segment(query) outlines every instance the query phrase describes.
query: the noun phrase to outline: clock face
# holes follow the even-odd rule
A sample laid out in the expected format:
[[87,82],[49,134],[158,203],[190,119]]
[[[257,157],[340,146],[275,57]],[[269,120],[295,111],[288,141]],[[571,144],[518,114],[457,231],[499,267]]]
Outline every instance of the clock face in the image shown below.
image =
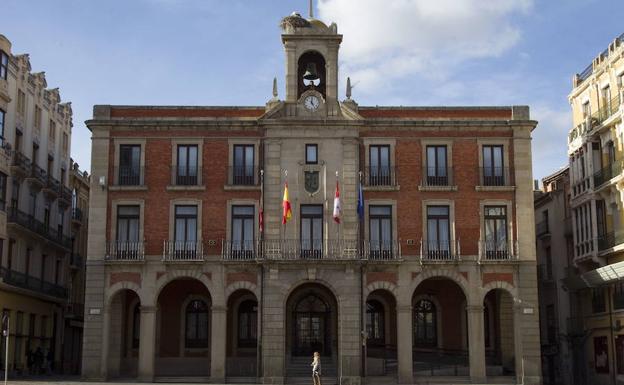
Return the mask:
[[305,98],[304,103],[305,108],[311,111],[314,111],[318,109],[320,105],[320,101],[319,101],[318,97],[314,96],[315,95],[310,95]]

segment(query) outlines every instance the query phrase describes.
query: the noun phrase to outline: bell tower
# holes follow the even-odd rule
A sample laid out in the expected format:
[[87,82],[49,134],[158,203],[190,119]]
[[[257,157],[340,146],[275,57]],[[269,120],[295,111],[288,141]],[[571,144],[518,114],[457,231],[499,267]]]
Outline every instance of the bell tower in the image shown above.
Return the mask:
[[328,26],[323,22],[312,17],[312,12],[307,20],[296,12],[282,19],[281,23],[282,33],[282,41],[284,46],[286,59],[286,96],[285,101],[287,105],[298,105],[297,109],[289,108],[290,112],[288,115],[308,115],[335,116],[339,114],[338,97],[338,52],[342,37],[338,32],[335,22]]

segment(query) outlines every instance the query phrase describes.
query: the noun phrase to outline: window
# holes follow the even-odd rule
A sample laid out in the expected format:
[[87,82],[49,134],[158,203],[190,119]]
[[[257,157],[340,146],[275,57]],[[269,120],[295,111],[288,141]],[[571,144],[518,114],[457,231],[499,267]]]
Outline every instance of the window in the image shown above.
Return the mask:
[[367,345],[374,346],[385,346],[385,328],[384,324],[385,318],[385,313],[383,305],[378,300],[371,300],[366,302],[366,321],[367,341]]
[[318,145],[316,144],[306,144],[306,164],[318,164]]
[[391,185],[392,179],[390,160],[390,145],[371,145],[369,149],[369,176],[368,181],[370,186],[386,186]]
[[62,147],[63,155],[67,155],[68,153],[68,136],[66,132],[63,132],[62,135]]
[[234,145],[233,151],[233,171],[232,173],[234,185],[255,185],[254,158],[254,145]]
[[484,247],[486,259],[504,259],[509,257],[510,252],[509,247],[507,227],[507,221],[506,206],[485,206],[484,210],[485,238],[485,243]]
[[426,182],[428,186],[447,186],[449,183],[447,165],[447,146],[443,145],[432,145],[426,147],[427,155]]
[[0,109],[0,139],[3,143],[5,137],[4,132],[5,134],[5,119],[6,115],[5,111],[4,111]]
[[40,273],[41,273],[40,277],[41,281],[44,281],[46,276],[46,264],[47,256],[46,254],[42,254],[41,258]]
[[142,185],[141,174],[141,145],[120,145],[120,154],[118,175],[119,181],[118,180],[119,185]]
[[140,318],[141,314],[140,309],[140,303],[137,303],[134,307],[133,311],[132,336],[132,349],[139,349],[140,337]]
[[257,302],[253,300],[245,300],[239,305],[238,314],[238,348],[245,348],[256,347],[257,343]]
[[60,283],[61,279],[61,260],[57,258],[55,262],[55,273],[54,282],[57,286]]
[[391,258],[393,249],[392,232],[392,206],[371,205],[369,208],[369,220],[370,242],[370,257],[374,259],[380,259]]
[[186,307],[185,348],[208,348],[208,306],[203,300],[192,300]]
[[49,123],[49,138],[50,142],[54,143],[56,139],[56,122],[52,120],[50,120]]
[[50,203],[48,202],[46,202],[46,204],[44,208],[44,225],[46,229],[50,227]]
[[6,80],[7,80],[8,68],[8,63],[9,59],[8,54],[1,50],[0,51],[0,78]]
[[241,258],[252,257],[254,249],[254,221],[255,217],[254,212],[254,206],[232,206],[232,232],[231,236],[232,244],[232,257]]
[[414,347],[437,347],[437,318],[436,307],[432,301],[426,300],[421,300],[416,303],[413,312],[414,342]]
[[613,286],[613,309],[615,310],[619,310],[624,309],[624,283],[618,283]]
[[7,180],[7,175],[3,173],[0,173],[0,210],[5,211],[6,209],[6,200]]
[[41,109],[39,106],[35,105],[34,118],[34,127],[36,131],[40,131],[41,127],[42,110]]
[[16,320],[14,328],[15,337],[14,350],[14,366],[19,367],[21,366],[22,354],[23,327],[23,323],[24,313],[19,310],[16,315]]
[[616,371],[617,369],[617,374],[621,375],[624,374],[624,335],[618,335],[615,339],[616,361],[617,366]]
[[32,218],[35,218],[37,213],[37,195],[38,195],[36,191],[30,190],[30,200],[31,204],[30,209],[30,213],[29,213]]
[[591,110],[590,103],[591,102],[587,101],[586,102],[582,104],[582,109],[583,119],[587,119],[591,114]]
[[427,238],[426,242],[427,250],[427,256],[434,259],[439,258],[444,258],[450,256],[451,251],[450,228],[450,213],[449,206],[427,206]]
[[133,250],[138,246],[140,226],[139,222],[140,218],[140,207],[137,205],[127,205],[121,206],[121,205],[117,207],[117,222],[116,235],[117,247],[121,252]]
[[546,306],[546,313],[547,339],[548,343],[552,344],[556,343],[557,339],[557,324],[554,305],[551,304]]
[[26,105],[25,93],[22,90],[18,89],[17,102],[17,111],[22,117],[25,115]]
[[47,338],[47,321],[48,317],[44,315],[42,317],[41,315],[40,334],[40,338],[45,339]]
[[604,374],[609,373],[608,342],[607,336],[599,336],[594,338],[594,356],[595,372]]
[[193,205],[175,205],[175,224],[174,231],[175,241],[174,248],[176,257],[182,258],[194,255],[197,250],[197,215],[198,213],[197,206]]
[[301,242],[301,249],[302,257],[307,258],[322,258],[323,220],[323,205],[301,205],[301,223],[300,230],[301,234],[300,238]]
[[505,186],[505,174],[503,152],[504,147],[501,145],[484,145],[482,148],[483,163],[482,171],[483,185],[488,186]]
[[177,150],[177,162],[176,185],[197,185],[199,172],[198,167],[198,145],[178,145]]
[[595,288],[593,289],[592,290],[592,312],[595,313],[601,313],[606,311],[606,304],[604,292],[603,288]]

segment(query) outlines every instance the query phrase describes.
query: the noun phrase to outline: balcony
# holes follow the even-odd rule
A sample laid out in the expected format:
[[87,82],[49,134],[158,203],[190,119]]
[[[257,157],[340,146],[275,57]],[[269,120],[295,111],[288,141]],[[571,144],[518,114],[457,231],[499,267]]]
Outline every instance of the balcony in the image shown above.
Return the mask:
[[72,303],[67,303],[65,306],[65,310],[64,314],[66,318],[71,318],[80,320],[84,318],[84,304],[80,303],[70,302]]
[[622,174],[622,159],[617,160],[601,169],[593,175],[594,183],[594,188],[598,191],[599,187],[608,182],[612,179]]
[[105,260],[110,261],[127,261],[129,262],[144,261],[145,255],[145,242],[137,241],[112,241],[107,243],[107,250]]
[[83,219],[83,214],[81,209],[79,208],[73,208],[71,212],[71,216],[72,224],[73,224],[78,227],[81,226]]
[[619,110],[620,106],[620,95],[616,93],[616,96],[605,102],[602,105],[595,113],[591,115],[592,129],[596,127],[601,125]]
[[260,182],[259,173],[258,167],[252,166],[228,166],[227,183],[228,186],[259,186]]
[[604,234],[597,237],[597,243],[598,251],[602,251],[610,249],[615,247],[623,242],[622,236],[616,236],[614,232],[609,232]]
[[553,277],[552,266],[548,266],[547,264],[541,264],[537,266],[538,282],[541,283],[549,283],[553,282]]
[[29,158],[28,158],[22,153],[18,150],[14,150],[13,157],[11,163],[10,169],[13,176],[21,179],[29,176],[32,170],[32,164]]
[[10,224],[16,224],[30,232],[35,234],[67,250],[71,249],[71,239],[68,237],[62,234],[61,228],[52,228],[41,222],[29,214],[23,212],[11,206],[8,211],[8,215],[7,222]]
[[259,241],[253,240],[237,240],[233,241],[229,240],[222,240],[222,259],[229,261],[240,261],[253,260],[257,259],[258,255],[259,245],[260,247]]
[[72,201],[72,190],[68,187],[61,184],[60,187],[58,200],[59,198],[59,205],[66,208],[70,206]]
[[55,178],[48,174],[46,184],[43,189],[43,193],[47,196],[48,199],[53,200],[59,197],[61,189],[61,183]]
[[32,164],[31,169],[31,173],[25,177],[29,183],[32,188],[38,191],[39,190],[46,186],[48,177],[47,172],[36,164]]
[[172,167],[171,185],[176,186],[198,186],[202,184],[202,171],[201,167],[195,166],[186,166],[178,165]]
[[125,166],[114,167],[114,175],[113,186],[144,186],[145,167]]
[[588,191],[590,187],[590,177],[586,177],[575,183],[572,186],[572,198],[575,198],[584,193]]
[[70,257],[70,268],[76,270],[77,270],[81,269],[84,263],[84,261],[83,257],[77,254],[72,254]]
[[421,263],[428,262],[446,262],[459,261],[461,260],[460,253],[460,244],[458,240],[433,240],[423,239],[421,240],[420,257]]
[[496,261],[509,261],[517,259],[517,244],[512,245],[510,241],[504,240],[500,241],[479,241],[479,262]]
[[544,221],[537,223],[535,227],[536,235],[538,237],[542,237],[546,236],[550,234],[549,225],[547,221]]
[[33,291],[43,295],[51,296],[56,298],[63,299],[67,297],[67,289],[62,286],[44,281],[38,278],[33,277],[24,273],[11,270],[5,267],[0,267],[0,276],[4,283],[24,289]]
[[167,240],[163,242],[163,255],[162,260],[166,262],[175,262],[198,261],[204,261],[203,244],[201,241],[179,241]]
[[379,167],[375,166],[365,167],[363,176],[364,178],[363,183],[365,187],[378,188],[393,188],[398,186],[397,179],[397,171],[395,167],[387,166],[383,166]]
[[490,187],[508,187],[514,185],[513,181],[512,174],[509,167],[479,167],[479,186]]
[[422,169],[421,190],[448,190],[454,187],[453,168],[447,167],[435,168],[437,167],[426,167]]

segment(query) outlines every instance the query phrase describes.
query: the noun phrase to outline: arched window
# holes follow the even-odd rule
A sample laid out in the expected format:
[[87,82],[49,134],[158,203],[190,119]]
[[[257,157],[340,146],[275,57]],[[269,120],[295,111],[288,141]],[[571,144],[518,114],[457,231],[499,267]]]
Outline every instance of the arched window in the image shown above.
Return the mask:
[[208,306],[203,300],[191,300],[186,308],[186,317],[185,344],[186,348],[208,348]]
[[414,343],[415,347],[437,347],[437,317],[436,308],[433,302],[428,300],[419,300],[414,307],[413,315],[414,333]]
[[257,341],[257,302],[253,300],[245,300],[239,305],[238,312],[238,347],[256,347]]
[[366,327],[368,339],[367,344],[375,346],[383,345],[385,344],[384,331],[384,326],[385,314],[383,305],[378,300],[369,300],[366,305]]
[[132,348],[134,349],[138,349],[139,347],[140,329],[140,303],[137,303],[134,307],[133,311],[132,328]]

